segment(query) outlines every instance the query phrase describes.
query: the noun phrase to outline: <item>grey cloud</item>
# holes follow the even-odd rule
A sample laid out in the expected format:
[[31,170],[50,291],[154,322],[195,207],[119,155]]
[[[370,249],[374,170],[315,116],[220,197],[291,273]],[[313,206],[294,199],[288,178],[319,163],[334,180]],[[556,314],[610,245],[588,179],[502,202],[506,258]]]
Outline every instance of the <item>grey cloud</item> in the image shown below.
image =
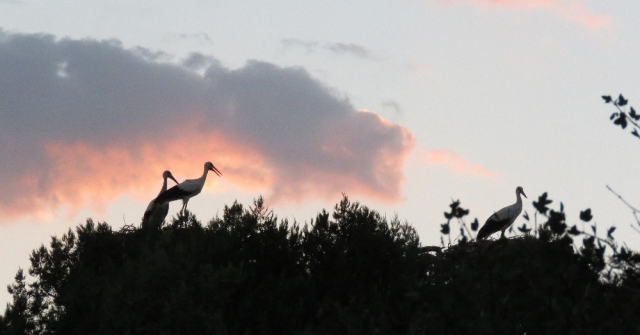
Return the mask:
[[316,41],[296,39],[294,38],[287,38],[289,39],[285,39],[281,40],[282,45],[287,48],[300,48],[304,49],[307,53],[309,53],[317,51],[319,43]]
[[219,61],[213,57],[196,52],[190,53],[186,59],[182,61],[182,65],[187,68],[193,70],[198,70],[205,69],[210,66],[215,64],[217,67],[221,67]]
[[[328,192],[348,192],[343,181],[348,178],[360,189],[386,200],[397,200],[400,196],[403,160],[412,143],[411,134],[400,126],[381,121],[376,114],[358,112],[346,98],[338,96],[328,87],[312,77],[302,68],[282,68],[266,62],[252,61],[236,71],[225,68],[211,56],[192,54],[181,65],[157,62],[156,53],[144,54],[143,49],[127,50],[117,41],[57,39],[49,35],[11,34],[0,32],[0,142],[0,179],[18,181],[32,174],[41,174],[32,191],[49,192],[50,176],[41,173],[50,163],[45,152],[45,145],[52,142],[73,144],[79,142],[102,146],[119,143],[128,145],[132,155],[137,155],[135,143],[153,142],[175,132],[175,126],[190,118],[204,117],[198,128],[185,131],[220,132],[226,139],[258,151],[262,154],[269,169],[275,171],[274,196],[293,196],[304,187],[321,188]],[[9,182],[0,196],[0,208],[11,206],[21,185]],[[205,68],[204,76],[193,70]]]
[[401,115],[405,112],[404,111],[400,104],[394,100],[390,99],[388,99],[383,101],[382,100],[382,105],[384,108],[388,108],[393,110],[396,114]]
[[371,52],[366,48],[360,45],[352,43],[333,43],[327,42],[321,43],[316,41],[291,38],[281,40],[281,42],[285,48],[300,48],[304,50],[308,53],[316,52],[321,49],[337,55],[350,55],[358,58],[367,59],[372,59],[374,58]]
[[202,32],[200,33],[196,33],[190,34],[180,33],[176,35],[181,39],[193,41],[203,44],[205,44],[209,45],[213,44],[213,41],[208,34]]
[[157,62],[163,62],[170,61],[173,57],[169,54],[163,51],[155,51],[145,48],[139,46],[132,49],[132,51],[145,59],[145,60]]
[[371,58],[371,53],[365,48],[359,45],[351,43],[347,44],[343,43],[327,43],[325,46],[326,49],[336,54],[348,54],[357,57],[366,59]]

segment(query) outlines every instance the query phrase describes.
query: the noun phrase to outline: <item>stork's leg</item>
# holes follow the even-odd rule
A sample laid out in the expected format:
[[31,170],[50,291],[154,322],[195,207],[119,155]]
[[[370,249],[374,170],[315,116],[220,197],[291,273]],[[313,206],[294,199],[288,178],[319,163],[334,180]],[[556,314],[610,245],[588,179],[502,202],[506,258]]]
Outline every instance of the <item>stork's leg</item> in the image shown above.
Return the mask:
[[183,201],[182,213],[184,214],[186,213],[186,209],[189,199],[187,199]]

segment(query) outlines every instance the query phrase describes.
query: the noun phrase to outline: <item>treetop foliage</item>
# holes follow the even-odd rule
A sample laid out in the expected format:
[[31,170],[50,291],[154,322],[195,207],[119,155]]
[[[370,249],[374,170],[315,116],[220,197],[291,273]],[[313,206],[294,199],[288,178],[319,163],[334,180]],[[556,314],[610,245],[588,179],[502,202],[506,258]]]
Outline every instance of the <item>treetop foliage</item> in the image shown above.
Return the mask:
[[[0,321],[1,334],[376,334],[575,334],[640,333],[636,310],[640,300],[640,254],[614,244],[611,228],[606,238],[591,234],[566,223],[563,206],[558,210],[539,208],[525,233],[514,238],[475,243],[470,236],[479,228],[477,218],[468,227],[464,221],[469,212],[454,200],[440,232],[451,238],[451,224],[458,221],[461,233],[446,248],[422,246],[414,228],[396,218],[389,219],[345,196],[330,213],[322,209],[307,225],[280,219],[258,198],[250,208],[236,202],[224,208],[223,214],[204,224],[191,213],[176,217],[160,228],[125,227],[116,232],[107,224],[88,221],[58,238],[53,236],[49,247],[42,246],[31,253],[30,281],[20,269],[9,289],[13,297]],[[591,220],[591,213],[584,210],[580,217],[585,224]],[[602,247],[617,248],[608,259]],[[573,239],[584,235],[583,244],[577,248]],[[552,204],[546,195],[536,203]],[[547,221],[538,226],[537,215]]]

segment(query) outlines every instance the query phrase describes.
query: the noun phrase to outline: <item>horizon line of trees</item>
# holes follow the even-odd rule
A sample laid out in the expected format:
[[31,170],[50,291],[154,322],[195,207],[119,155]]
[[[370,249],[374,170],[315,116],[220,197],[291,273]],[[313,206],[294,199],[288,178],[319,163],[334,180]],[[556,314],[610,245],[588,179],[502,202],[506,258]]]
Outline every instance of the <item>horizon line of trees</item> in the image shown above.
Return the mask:
[[[583,232],[565,222],[564,208],[551,209],[546,193],[533,202],[540,225],[515,238],[478,242],[460,238],[445,248],[422,245],[414,228],[396,217],[389,219],[345,196],[330,213],[323,209],[308,225],[278,219],[259,197],[250,208],[236,203],[225,207],[222,215],[204,224],[191,213],[173,218],[170,223],[155,229],[127,227],[115,232],[108,224],[89,221],[59,238],[53,236],[49,247],[42,246],[31,253],[30,281],[21,269],[9,289],[13,299],[0,319],[0,334],[359,334],[366,333],[399,334],[449,333],[454,334],[575,334],[640,333],[636,310],[640,300],[640,254],[615,244],[610,228],[606,237]],[[444,218],[461,223],[460,235],[465,236],[464,216],[469,212],[454,201]],[[583,210],[581,220],[589,222],[591,213]],[[606,247],[616,251],[607,256]]]

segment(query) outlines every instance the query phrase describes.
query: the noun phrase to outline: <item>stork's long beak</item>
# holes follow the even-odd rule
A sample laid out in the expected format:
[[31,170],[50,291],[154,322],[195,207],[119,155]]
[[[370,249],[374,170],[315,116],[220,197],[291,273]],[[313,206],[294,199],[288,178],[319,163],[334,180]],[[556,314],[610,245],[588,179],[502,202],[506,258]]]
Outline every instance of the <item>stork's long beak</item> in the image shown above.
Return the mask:
[[176,184],[180,184],[179,183],[172,175],[169,175],[168,177],[173,180]]
[[212,168],[210,170],[217,174],[218,176],[222,176],[222,174],[216,167],[212,165]]
[[524,192],[523,190],[522,192],[521,192],[524,197],[525,195],[525,198],[528,198]]

